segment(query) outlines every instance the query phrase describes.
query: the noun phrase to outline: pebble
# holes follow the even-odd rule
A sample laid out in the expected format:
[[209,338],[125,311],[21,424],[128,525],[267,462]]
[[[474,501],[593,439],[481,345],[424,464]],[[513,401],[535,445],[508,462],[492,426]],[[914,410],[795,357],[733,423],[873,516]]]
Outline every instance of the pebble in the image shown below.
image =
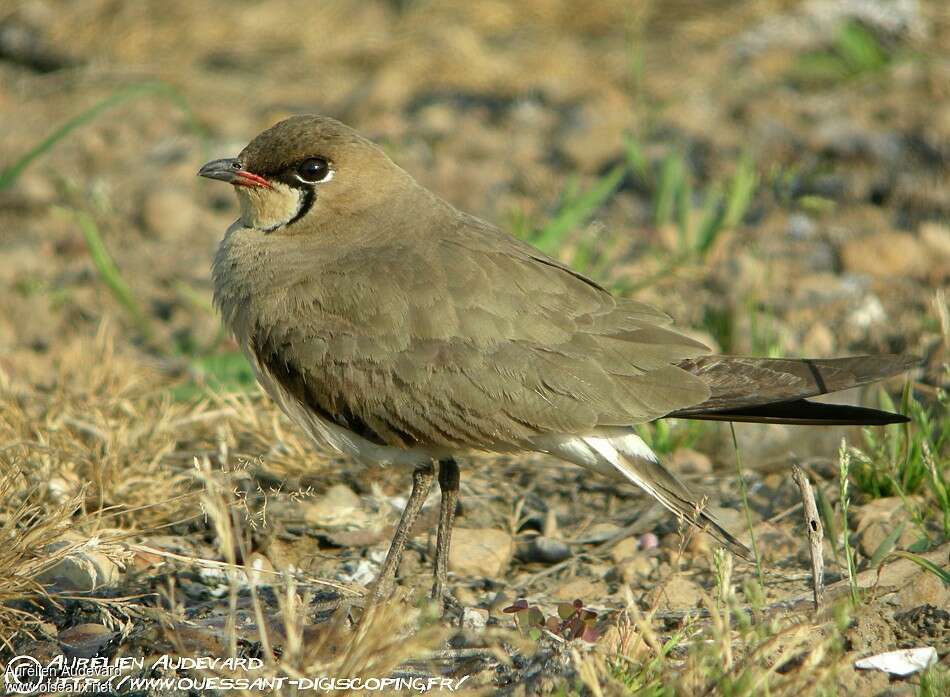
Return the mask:
[[142,206],[142,221],[147,231],[157,237],[165,239],[177,239],[194,234],[197,223],[198,210],[192,196],[177,188],[159,188],[146,194]]
[[617,570],[622,580],[627,584],[634,584],[646,578],[650,577],[657,567],[657,561],[655,557],[650,557],[643,555],[639,555],[630,558],[619,564]]
[[487,625],[489,617],[489,611],[485,609],[464,607],[462,617],[462,626],[467,629],[478,630],[484,629]]
[[658,608],[669,610],[681,610],[696,607],[700,604],[704,596],[703,589],[696,583],[684,577],[676,576],[653,589],[648,595],[651,604],[658,599]]
[[64,653],[70,657],[85,658],[91,658],[95,656],[111,642],[116,633],[103,625],[94,623],[83,623],[63,630],[59,633],[58,638],[64,650]]
[[892,278],[896,276],[907,276],[915,278],[925,278],[930,268],[930,259],[926,247],[912,234],[893,231],[883,231],[850,240],[841,249],[842,260],[845,270],[855,273],[861,273],[880,278]]
[[318,527],[358,526],[365,521],[366,517],[359,498],[350,488],[342,484],[338,484],[331,487],[319,498],[309,504],[305,509],[304,516],[307,522]]
[[922,570],[897,593],[897,601],[901,608],[910,608],[922,605],[929,605],[939,608],[950,608],[950,587],[946,586],[935,574]]
[[515,544],[511,536],[503,531],[495,529],[479,529],[457,528],[453,531],[448,561],[449,569],[456,574],[467,576],[492,577],[500,576],[507,567],[513,557]]
[[836,341],[834,335],[828,327],[828,326],[821,322],[816,322],[811,327],[802,339],[802,355],[812,357],[823,357],[832,355],[835,351],[836,347]]
[[[79,548],[66,556],[37,576],[37,582],[51,586],[54,590],[66,592],[77,591],[91,591],[116,585],[120,576],[120,568],[108,556],[92,549]],[[47,546],[45,552],[52,553],[74,544],[73,542],[61,541]]]
[[576,599],[580,599],[586,603],[595,603],[607,595],[607,589],[606,585],[603,581],[587,578],[583,578],[577,577],[570,580],[554,590],[552,596],[558,600],[572,601]]
[[711,459],[705,454],[689,448],[679,448],[670,456],[670,463],[675,471],[682,474],[706,474],[711,472],[713,468]]
[[540,535],[532,538],[525,544],[519,545],[518,558],[526,563],[538,562],[548,564],[553,564],[563,561],[571,556],[570,548],[563,541]]
[[612,558],[614,562],[619,564],[632,558],[638,556],[640,548],[640,543],[638,539],[634,537],[628,537],[621,540],[613,546],[610,552]]

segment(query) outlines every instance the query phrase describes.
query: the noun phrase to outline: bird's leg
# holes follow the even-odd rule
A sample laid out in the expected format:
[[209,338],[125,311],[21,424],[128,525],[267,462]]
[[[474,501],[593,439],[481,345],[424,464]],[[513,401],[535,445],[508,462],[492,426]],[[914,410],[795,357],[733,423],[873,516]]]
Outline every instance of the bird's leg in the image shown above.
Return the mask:
[[437,534],[434,575],[434,583],[432,592],[433,598],[439,606],[440,612],[444,607],[445,590],[447,575],[447,567],[452,528],[454,521],[459,492],[460,475],[458,466],[454,459],[449,458],[439,461],[438,479],[441,493],[440,513]]
[[396,574],[409,534],[427,497],[431,487],[434,474],[432,463],[414,469],[412,490],[397,527],[388,553],[375,584],[371,601],[375,603],[391,594]]

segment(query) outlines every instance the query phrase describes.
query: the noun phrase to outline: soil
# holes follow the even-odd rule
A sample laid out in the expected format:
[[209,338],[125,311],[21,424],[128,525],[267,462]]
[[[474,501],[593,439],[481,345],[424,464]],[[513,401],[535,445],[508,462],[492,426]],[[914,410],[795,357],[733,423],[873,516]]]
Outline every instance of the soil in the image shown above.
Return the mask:
[[[0,195],[0,466],[11,484],[0,503],[0,518],[24,534],[16,506],[28,501],[51,520],[64,514],[79,543],[98,535],[105,545],[75,574],[53,564],[44,578],[61,597],[20,604],[34,619],[5,627],[6,654],[151,655],[178,649],[198,655],[226,655],[232,618],[241,655],[262,656],[267,644],[246,580],[229,591],[226,563],[248,564],[261,571],[264,629],[288,652],[289,623],[280,610],[281,572],[293,569],[307,593],[305,643],[323,651],[360,619],[359,595],[378,570],[410,483],[404,471],[360,468],[308,442],[248,381],[210,305],[210,259],[238,209],[228,188],[194,177],[203,161],[233,155],[257,132],[292,113],[320,112],[343,120],[378,142],[419,181],[462,209],[526,235],[563,211],[572,191],[589,191],[636,147],[646,165],[626,171],[615,192],[559,240],[555,254],[611,287],[661,308],[715,349],[731,353],[824,356],[869,353],[914,353],[921,367],[882,386],[899,403],[904,386],[943,423],[939,392],[948,386],[946,291],[950,270],[950,19],[941,2],[648,2],[540,0],[438,4],[419,0],[313,2],[26,0],[0,6],[0,160],[6,168],[76,115],[110,100],[105,109],[40,155]],[[472,455],[463,462],[460,506],[451,615],[464,624],[422,641],[416,656],[388,647],[399,675],[473,675],[471,683],[512,694],[593,689],[578,659],[554,637],[522,638],[507,607],[522,597],[549,615],[577,597],[598,617],[595,650],[618,653],[620,616],[653,611],[648,623],[665,640],[692,622],[708,623],[720,562],[711,538],[687,532],[645,496],[546,457]],[[866,594],[843,627],[834,672],[821,675],[846,694],[896,694],[913,683],[853,670],[853,659],[897,648],[932,645],[947,668],[950,590],[935,576],[902,557],[871,570],[871,557],[898,524],[905,524],[894,549],[918,551],[946,571],[949,553],[932,492],[924,485],[909,497],[851,487],[851,541]],[[734,432],[765,584],[755,595],[756,566],[735,560],[735,605],[770,621],[833,626],[831,614],[810,616],[810,560],[791,464],[799,464],[838,513],[840,440],[878,456],[860,429],[737,425]],[[750,540],[729,426],[680,424],[652,434],[654,444],[691,486],[707,495],[729,528]],[[726,192],[743,162],[750,163],[758,184],[741,220],[687,259],[676,220],[658,220],[665,162],[685,167],[688,228],[695,231],[711,192]],[[426,615],[437,499],[432,497],[400,569],[399,627]],[[106,282],[81,229],[92,220],[132,301]],[[825,544],[830,602],[850,594],[839,539]],[[844,46],[856,26],[881,54],[859,61]],[[882,393],[875,387],[841,399],[877,406]],[[670,653],[671,669],[687,675],[690,655]],[[40,546],[17,557],[23,563],[56,550]],[[947,472],[947,444],[933,461]]]

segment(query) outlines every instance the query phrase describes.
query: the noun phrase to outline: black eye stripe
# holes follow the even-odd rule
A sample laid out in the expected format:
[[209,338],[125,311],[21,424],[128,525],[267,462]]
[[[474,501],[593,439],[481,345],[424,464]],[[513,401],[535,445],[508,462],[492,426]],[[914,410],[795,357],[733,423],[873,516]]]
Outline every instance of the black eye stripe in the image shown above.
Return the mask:
[[316,199],[316,193],[314,187],[305,186],[301,186],[301,194],[302,198],[300,206],[297,212],[284,226],[285,227],[289,226],[302,218],[312,207]]

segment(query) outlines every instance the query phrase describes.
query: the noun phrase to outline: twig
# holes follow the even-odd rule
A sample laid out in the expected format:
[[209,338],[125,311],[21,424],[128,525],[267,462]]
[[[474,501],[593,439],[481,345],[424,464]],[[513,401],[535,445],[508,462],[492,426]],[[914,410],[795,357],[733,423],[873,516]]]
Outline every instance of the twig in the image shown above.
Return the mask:
[[824,587],[823,528],[810,482],[806,474],[799,466],[794,465],[792,476],[801,491],[804,516],[809,542],[812,567],[813,597],[816,611],[820,610],[823,603]]

